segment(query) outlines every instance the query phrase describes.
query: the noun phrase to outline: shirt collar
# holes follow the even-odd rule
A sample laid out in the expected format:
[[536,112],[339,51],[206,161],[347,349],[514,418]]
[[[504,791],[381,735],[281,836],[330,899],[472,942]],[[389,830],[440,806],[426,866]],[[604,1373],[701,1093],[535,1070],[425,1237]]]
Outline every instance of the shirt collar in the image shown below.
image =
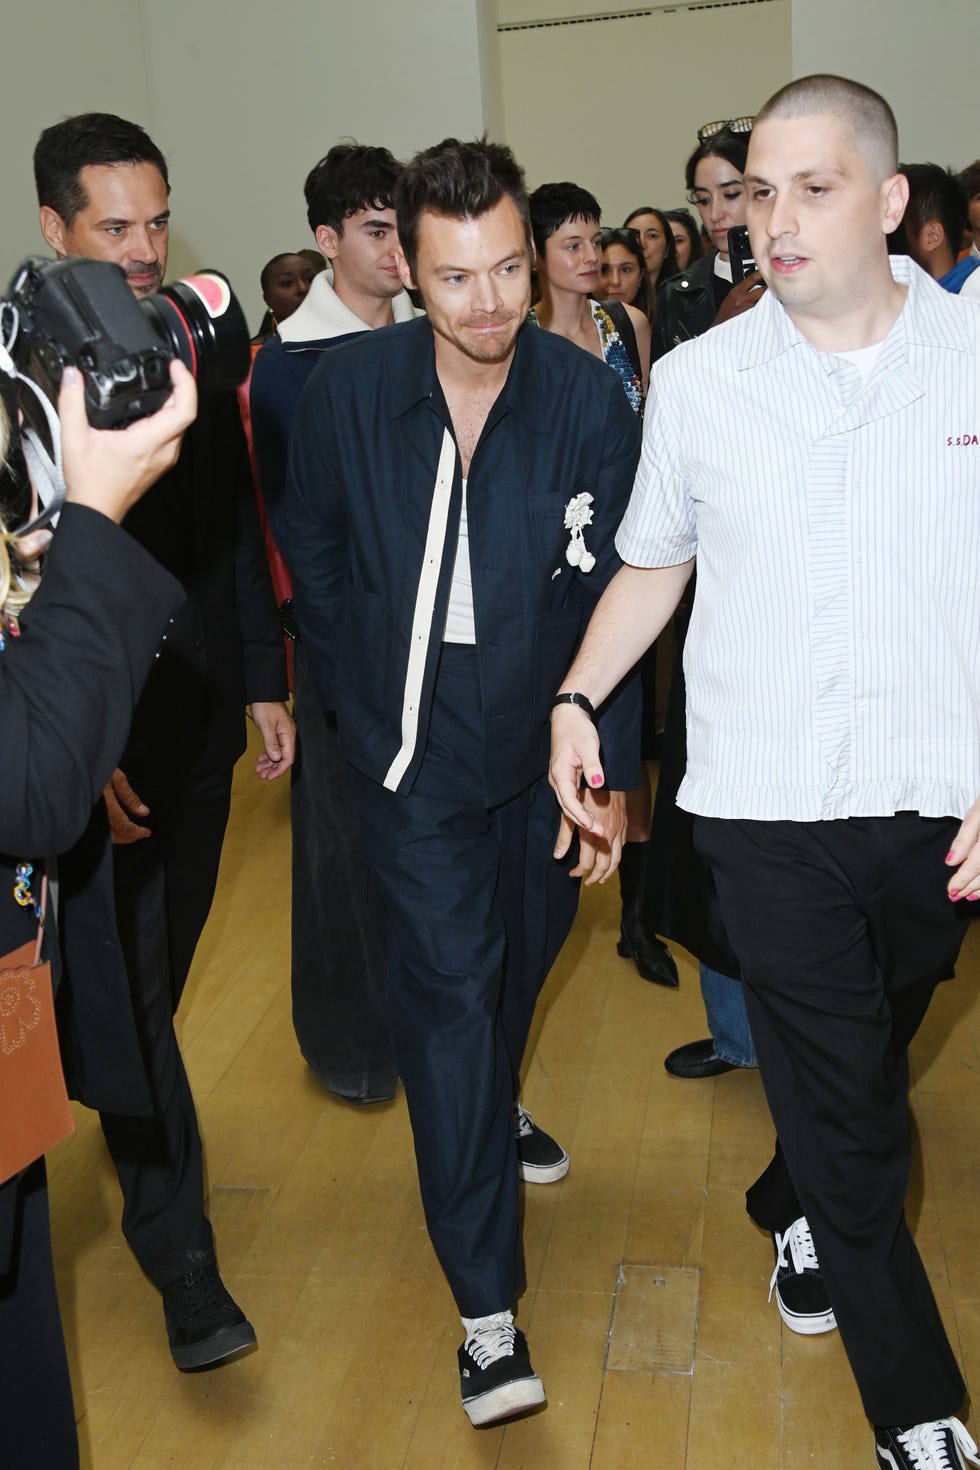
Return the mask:
[[[389,365],[392,385],[390,418],[398,418],[426,399],[444,400],[436,370],[433,329],[427,317],[418,322],[415,331],[402,338],[399,353],[392,353]],[[537,338],[546,334],[532,324],[525,323],[519,331],[514,356],[506,382],[493,411],[493,417],[498,418],[504,411],[512,413],[534,431],[543,434],[548,432],[540,389]]]
[[[888,336],[900,331],[908,344],[957,350],[966,353],[975,350],[975,340],[970,331],[967,315],[952,304],[952,298],[906,256],[894,255],[888,257],[893,279],[909,287],[906,301]],[[739,359],[739,369],[749,369],[773,360],[798,344],[806,341],[773,293],[767,290],[755,307],[741,319],[745,324]]]
[[[370,330],[369,325],[356,315],[338,296],[325,270],[315,277],[303,302],[277,329],[282,342],[290,344],[321,340]],[[415,313],[407,293],[402,290],[392,301],[395,322],[411,320]]]

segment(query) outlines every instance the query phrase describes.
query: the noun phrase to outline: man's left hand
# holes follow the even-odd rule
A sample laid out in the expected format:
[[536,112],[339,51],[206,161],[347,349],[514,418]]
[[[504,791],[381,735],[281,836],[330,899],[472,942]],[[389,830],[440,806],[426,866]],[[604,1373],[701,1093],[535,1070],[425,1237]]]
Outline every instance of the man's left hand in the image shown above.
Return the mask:
[[[604,883],[619,866],[627,827],[626,799],[625,792],[586,788],[582,791],[581,800],[584,807],[598,817],[604,836],[598,836],[583,827],[578,828],[580,849],[578,863],[570,872],[570,876],[583,878],[585,886]],[[561,820],[561,828],[559,842],[566,837],[570,840],[573,828],[569,819],[563,814]]]
[[966,813],[946,858],[947,865],[956,866],[956,870],[949,879],[947,889],[950,899],[954,901],[965,898],[974,901],[980,900],[980,799],[978,799]]
[[260,779],[269,780],[277,778],[290,768],[295,758],[296,730],[294,722],[285,704],[281,702],[261,702],[252,704],[248,711],[262,738],[265,749],[257,760],[255,770]]

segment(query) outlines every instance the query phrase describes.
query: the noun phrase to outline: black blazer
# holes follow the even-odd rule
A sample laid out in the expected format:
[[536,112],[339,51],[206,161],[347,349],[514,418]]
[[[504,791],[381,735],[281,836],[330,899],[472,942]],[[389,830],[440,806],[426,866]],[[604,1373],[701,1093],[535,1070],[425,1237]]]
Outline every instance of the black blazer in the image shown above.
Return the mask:
[[[147,493],[125,520],[126,529],[183,583],[187,600],[168,631],[134,714],[129,739],[117,763],[153,811],[171,804],[190,770],[219,773],[230,769],[245,747],[245,703],[283,700],[289,695],[281,627],[264,549],[236,395],[230,392],[202,396],[198,419],[185,436],[178,464]],[[137,1035],[129,982],[116,931],[111,848],[104,806],[100,799],[81,839],[59,864],[65,982],[59,1001],[60,1036],[70,1092],[87,1105],[113,1112],[148,1115],[154,1107]]]
[[[21,619],[21,638],[9,638],[0,658],[0,730],[4,755],[0,763],[0,956],[30,940],[37,931],[33,914],[16,905],[12,894],[15,866],[21,859],[38,860],[69,848],[82,831],[125,742],[132,710],[164,631],[183,599],[181,588],[124,531],[94,510],[69,503],[62,511],[43,582]],[[0,1189],[0,1274],[9,1262],[15,1193],[12,1180]],[[56,947],[47,940],[45,950],[57,969]]]

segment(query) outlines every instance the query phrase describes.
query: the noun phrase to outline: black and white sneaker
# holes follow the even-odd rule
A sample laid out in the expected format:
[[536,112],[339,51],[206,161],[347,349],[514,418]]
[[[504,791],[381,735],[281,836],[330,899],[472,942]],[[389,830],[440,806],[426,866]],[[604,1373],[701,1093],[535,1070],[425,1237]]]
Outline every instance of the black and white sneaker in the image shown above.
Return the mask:
[[569,1157],[559,1143],[534,1123],[530,1116],[519,1103],[515,1103],[515,1129],[520,1177],[527,1182],[542,1184],[557,1182],[567,1174],[569,1167]]
[[924,1423],[904,1428],[875,1428],[878,1470],[966,1470],[966,1466],[980,1466],[977,1446],[960,1421],[954,1418]]
[[458,1350],[458,1358],[463,1406],[472,1424],[480,1426],[521,1414],[547,1402],[543,1385],[531,1367],[525,1335],[514,1326],[513,1313],[508,1311],[473,1319],[462,1319],[467,1335],[463,1345]]
[[801,1216],[784,1232],[773,1232],[776,1261],[770,1284],[769,1301],[775,1291],[778,1309],[783,1322],[793,1331],[805,1335],[815,1335],[836,1329],[836,1321],[821,1274],[818,1260],[806,1218]]

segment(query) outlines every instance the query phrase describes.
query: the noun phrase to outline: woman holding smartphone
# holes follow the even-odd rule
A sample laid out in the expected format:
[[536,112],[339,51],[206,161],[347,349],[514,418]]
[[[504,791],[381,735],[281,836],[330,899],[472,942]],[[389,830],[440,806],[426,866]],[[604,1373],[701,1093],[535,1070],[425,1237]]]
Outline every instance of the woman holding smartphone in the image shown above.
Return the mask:
[[757,270],[734,286],[728,244],[728,230],[746,225],[746,203],[744,175],[752,118],[740,118],[730,122],[706,124],[698,133],[699,144],[687,162],[685,174],[689,202],[696,207],[714,248],[680,274],[664,282],[657,294],[657,312],[653,336],[653,356],[655,360],[680,342],[699,336],[712,326],[752,308],[765,287]]
[[[738,1068],[757,1066],[737,965],[723,928],[711,873],[693,849],[693,818],[675,803],[686,765],[686,692],[682,661],[684,640],[695,593],[696,573],[674,620],[677,650],[665,721],[662,758],[647,857],[644,914],[646,926],[682,945],[697,957],[709,1036],[680,1046],[664,1059],[667,1072],[681,1078],[711,1077]],[[734,285],[728,230],[745,225],[746,209],[744,176],[752,119],[740,118],[726,123],[705,125],[698,133],[698,145],[685,167],[690,202],[696,206],[715,248],[683,273],[664,284],[658,293],[658,314],[654,327],[654,357],[662,356],[672,348],[755,306],[765,288],[756,270]],[[728,411],[738,407],[734,397]]]

